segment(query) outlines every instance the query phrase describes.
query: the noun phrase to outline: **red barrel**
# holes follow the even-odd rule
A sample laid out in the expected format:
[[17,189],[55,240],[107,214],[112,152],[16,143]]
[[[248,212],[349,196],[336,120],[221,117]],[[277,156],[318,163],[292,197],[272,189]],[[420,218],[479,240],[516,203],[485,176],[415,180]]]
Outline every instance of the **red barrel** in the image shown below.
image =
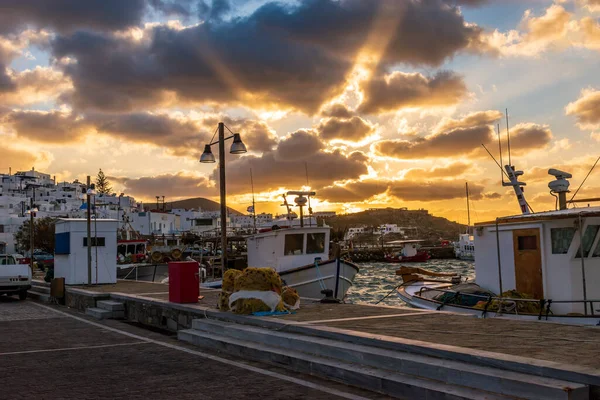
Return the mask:
[[197,303],[199,295],[199,264],[195,261],[182,261],[178,262],[168,262],[169,278],[169,301],[176,303]]

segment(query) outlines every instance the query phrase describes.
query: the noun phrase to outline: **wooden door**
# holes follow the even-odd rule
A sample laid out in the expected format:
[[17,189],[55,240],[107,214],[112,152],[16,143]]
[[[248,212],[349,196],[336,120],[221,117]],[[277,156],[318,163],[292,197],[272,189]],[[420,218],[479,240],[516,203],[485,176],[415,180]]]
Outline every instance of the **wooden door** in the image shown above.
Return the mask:
[[542,278],[540,238],[540,233],[539,229],[522,229],[513,231],[514,261],[515,266],[516,290],[521,293],[525,293],[532,296],[538,300],[544,297]]

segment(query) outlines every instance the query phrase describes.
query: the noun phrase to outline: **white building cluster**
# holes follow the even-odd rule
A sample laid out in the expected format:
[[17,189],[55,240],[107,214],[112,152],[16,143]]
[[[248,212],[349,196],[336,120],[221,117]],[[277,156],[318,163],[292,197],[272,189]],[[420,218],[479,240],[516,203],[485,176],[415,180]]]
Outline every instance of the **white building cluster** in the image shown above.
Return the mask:
[[[56,218],[85,218],[87,213],[87,204],[85,198],[86,185],[77,181],[71,182],[58,182],[48,174],[39,172],[32,168],[30,171],[20,171],[14,174],[0,174],[0,253],[15,253],[19,252],[13,236],[30,217],[29,210],[33,207],[36,211],[35,218],[51,217]],[[220,228],[220,212],[195,209],[150,210],[141,203],[137,203],[134,198],[122,194],[97,194],[91,197],[93,218],[119,220],[119,230],[133,231],[142,236],[178,235],[188,231],[198,235],[216,235]],[[231,215],[227,220],[228,236],[239,232],[252,233],[255,226],[259,229],[272,226],[275,221],[272,214],[261,213],[256,215]]]

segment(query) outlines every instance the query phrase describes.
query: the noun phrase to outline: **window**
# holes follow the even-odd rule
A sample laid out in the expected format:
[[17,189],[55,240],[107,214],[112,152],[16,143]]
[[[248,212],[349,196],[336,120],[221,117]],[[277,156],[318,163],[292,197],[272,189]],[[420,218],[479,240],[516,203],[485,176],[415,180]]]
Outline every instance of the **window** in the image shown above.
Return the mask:
[[574,236],[575,232],[575,228],[571,227],[566,227],[562,228],[551,228],[552,254],[567,254],[569,248]]
[[307,239],[306,254],[319,254],[325,252],[325,233],[308,233],[307,235]]
[[[592,245],[600,227],[600,225],[589,225],[586,229],[582,239],[584,252],[584,257],[588,257],[590,253]],[[581,258],[581,245],[576,253],[576,258]]]
[[[92,247],[104,247],[105,245],[105,238],[103,237],[91,237],[91,241]],[[87,247],[87,237],[84,237],[83,240],[83,247]]]
[[536,250],[537,248],[537,237],[536,235],[532,235],[530,236],[518,236],[518,250]]
[[301,255],[303,251],[304,239],[304,234],[290,234],[285,236],[285,240],[284,253],[287,257],[287,255]]
[[4,233],[4,225],[0,225],[0,233]]
[[[55,254],[70,254],[70,232],[65,232],[61,233],[57,233],[55,236]],[[84,238],[84,240],[86,239],[88,238]]]
[[195,226],[212,226],[213,222],[212,218],[199,218],[194,220],[195,224]]

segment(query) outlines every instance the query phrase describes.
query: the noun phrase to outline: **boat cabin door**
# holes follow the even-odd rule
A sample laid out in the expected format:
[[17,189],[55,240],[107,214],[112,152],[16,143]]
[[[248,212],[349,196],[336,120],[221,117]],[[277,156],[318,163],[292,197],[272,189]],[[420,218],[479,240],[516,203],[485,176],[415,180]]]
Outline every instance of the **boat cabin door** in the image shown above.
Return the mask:
[[531,295],[536,299],[540,299],[544,298],[541,263],[540,229],[521,229],[513,231],[514,261],[515,270],[516,290],[521,293],[525,293]]

